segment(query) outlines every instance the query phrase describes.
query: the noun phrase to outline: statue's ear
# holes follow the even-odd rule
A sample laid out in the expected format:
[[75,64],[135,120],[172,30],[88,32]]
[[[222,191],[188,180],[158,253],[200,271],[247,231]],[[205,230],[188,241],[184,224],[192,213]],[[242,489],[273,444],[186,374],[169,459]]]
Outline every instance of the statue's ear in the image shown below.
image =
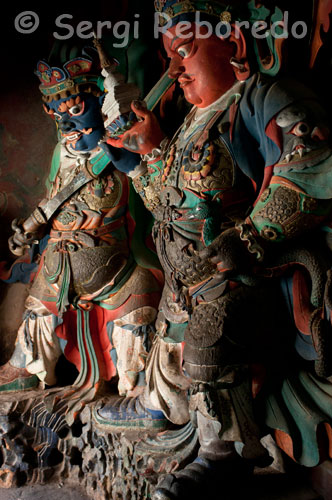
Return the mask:
[[46,113],[53,119],[54,119],[54,110],[48,107],[47,104],[43,103],[43,108]]
[[246,80],[250,75],[250,68],[247,55],[247,46],[245,38],[243,33],[241,29],[234,23],[231,27],[231,32],[229,36],[229,41],[235,43],[235,52],[233,57],[231,58],[230,63],[232,64],[234,71],[237,80],[242,81]]

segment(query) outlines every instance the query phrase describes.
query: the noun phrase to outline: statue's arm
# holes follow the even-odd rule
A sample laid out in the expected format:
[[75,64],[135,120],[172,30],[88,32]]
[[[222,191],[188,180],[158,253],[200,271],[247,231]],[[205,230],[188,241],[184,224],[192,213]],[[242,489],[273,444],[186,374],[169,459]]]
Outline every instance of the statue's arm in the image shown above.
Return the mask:
[[[116,150],[120,151],[123,161],[115,165],[117,169],[125,173],[132,178],[134,188],[141,197],[147,209],[153,212],[155,208],[159,205],[159,196],[160,184],[163,168],[162,153],[168,143],[168,139],[160,127],[157,118],[152,112],[145,108],[142,103],[135,101],[131,105],[139,120],[133,125],[131,129],[118,138],[110,138],[106,141],[116,155]],[[126,161],[126,156],[132,156],[138,159],[141,154],[141,161]]]
[[329,130],[323,111],[317,102],[310,100],[288,106],[275,116],[269,126],[277,130],[280,138],[282,151],[279,162],[273,166],[273,173],[269,184],[259,197],[246,222],[251,226],[253,231],[264,241],[278,242],[296,238],[300,235],[325,223],[330,219],[332,208],[332,153],[329,143]]
[[236,226],[220,234],[202,253],[202,257],[211,259],[224,273],[245,272],[260,262],[264,262],[265,257],[282,242],[294,241],[306,234],[310,234],[317,228],[329,230],[332,212],[332,152],[329,142],[329,131],[323,111],[315,100],[308,100],[287,106],[277,113],[266,126],[261,141],[267,140],[266,131],[274,129],[274,136],[279,137],[280,155],[279,159],[273,166],[271,177],[257,199],[246,220],[239,222]]
[[43,208],[51,197],[54,184],[60,166],[61,156],[61,145],[59,142],[54,150],[49,174],[46,182],[47,192],[46,197],[39,202],[37,206],[29,216],[25,219],[14,219],[12,223],[13,234],[8,240],[9,249],[14,255],[19,256],[23,255],[33,244],[38,242],[45,234],[47,226],[47,221],[43,212]]

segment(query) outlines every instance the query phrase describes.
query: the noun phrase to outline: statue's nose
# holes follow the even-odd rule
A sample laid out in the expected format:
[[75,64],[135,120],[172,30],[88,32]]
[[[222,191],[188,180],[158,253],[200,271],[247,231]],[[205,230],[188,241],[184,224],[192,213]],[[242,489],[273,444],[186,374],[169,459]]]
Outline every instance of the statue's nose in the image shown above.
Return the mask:
[[76,126],[75,123],[69,120],[63,120],[59,123],[59,127],[62,132],[69,132],[75,129]]

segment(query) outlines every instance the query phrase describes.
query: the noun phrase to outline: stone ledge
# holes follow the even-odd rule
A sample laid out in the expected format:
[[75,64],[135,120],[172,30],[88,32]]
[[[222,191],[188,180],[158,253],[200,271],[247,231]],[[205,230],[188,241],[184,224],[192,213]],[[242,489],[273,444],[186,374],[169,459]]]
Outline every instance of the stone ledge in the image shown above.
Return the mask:
[[95,500],[130,498],[145,499],[151,495],[157,482],[159,475],[174,471],[189,462],[197,451],[197,437],[196,432],[189,423],[183,428],[174,428],[159,433],[150,431],[124,432],[110,432],[97,427],[92,416],[92,405],[88,404],[78,415],[72,426],[59,426],[59,432],[48,426],[43,416],[36,426],[32,425],[36,418],[34,411],[37,402],[43,401],[43,391],[34,390],[0,396],[0,433],[1,447],[0,488],[8,488],[56,482],[62,484],[70,483],[79,485]]
[[[0,500],[35,500],[48,497],[48,500],[118,500],[130,498],[142,500],[150,499],[160,475],[174,471],[190,462],[196,454],[198,445],[196,432],[190,425],[161,432],[151,431],[110,432],[97,426],[92,416],[92,404],[88,404],[78,415],[73,425],[61,428],[58,433],[45,425],[33,426],[31,417],[37,402],[43,400],[44,390],[33,390],[19,393],[0,395],[0,438],[1,442],[0,465]],[[254,477],[243,485],[241,479],[233,484],[241,490],[236,493],[223,490],[223,500],[245,497],[260,500],[322,500],[321,494],[325,500],[332,500],[332,461],[310,471],[295,466],[285,474],[281,453],[274,445],[272,439],[267,438],[265,444],[274,458],[274,465],[266,469],[256,469]],[[317,493],[309,485],[309,473]]]

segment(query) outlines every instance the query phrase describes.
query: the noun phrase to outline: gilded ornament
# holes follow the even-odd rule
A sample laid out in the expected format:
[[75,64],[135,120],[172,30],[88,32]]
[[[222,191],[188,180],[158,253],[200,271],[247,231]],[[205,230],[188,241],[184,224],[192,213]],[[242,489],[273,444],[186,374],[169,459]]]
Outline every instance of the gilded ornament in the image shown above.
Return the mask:
[[77,217],[73,214],[66,211],[63,211],[58,215],[57,220],[58,221],[64,226],[68,225],[76,220]]
[[194,6],[190,0],[184,0],[186,1],[182,2],[182,8],[181,12],[195,12],[195,10],[196,10]]
[[94,186],[88,186],[82,190],[80,194],[81,198],[86,202],[90,209],[100,211],[98,210],[104,209],[111,208],[119,203],[122,193],[121,181],[115,173],[112,179],[114,183],[111,189],[108,185],[107,193],[105,192],[101,197],[96,189],[98,183]]
[[261,230],[260,235],[264,238],[268,240],[273,241],[278,239],[278,233],[276,229],[268,226],[263,226],[265,227]]
[[270,189],[268,188],[264,190],[260,198],[261,203],[262,202],[265,202],[268,198],[270,194]]
[[[168,7],[168,8],[164,10],[166,11],[164,11],[166,15],[167,15],[171,18],[174,17],[174,11],[172,7]],[[165,20],[167,19],[163,18],[165,22],[167,21]]]
[[166,26],[167,20],[162,15],[159,15],[159,24],[162,28],[165,24]]
[[175,156],[175,149],[176,151],[175,145],[173,145],[170,150],[169,154],[168,154],[164,169],[162,177],[162,182],[165,182],[170,172],[172,164],[173,164]]
[[182,168],[184,179],[189,180],[193,180],[197,181],[203,178],[206,178],[210,171],[214,160],[214,149],[213,144],[205,143],[202,148],[203,151],[200,150],[196,152],[193,144],[183,155],[183,164]]
[[206,13],[210,15],[215,15],[215,12],[213,6],[210,4],[206,4]]
[[155,9],[157,12],[161,12],[166,2],[166,0],[155,0],[154,5],[155,5]]
[[220,20],[225,23],[230,23],[232,19],[231,13],[228,11],[223,11],[220,15]]

